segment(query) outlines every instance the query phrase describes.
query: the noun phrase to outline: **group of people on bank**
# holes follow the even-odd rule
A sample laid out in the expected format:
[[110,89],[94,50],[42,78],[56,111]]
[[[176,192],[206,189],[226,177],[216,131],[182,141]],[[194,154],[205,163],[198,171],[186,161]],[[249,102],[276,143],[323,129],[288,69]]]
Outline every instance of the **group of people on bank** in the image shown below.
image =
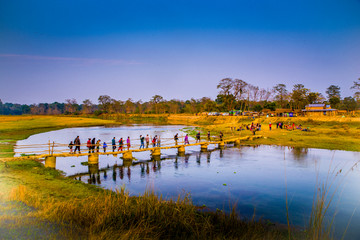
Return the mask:
[[[96,138],[88,138],[86,145],[88,153],[92,153],[99,152],[101,147],[103,148],[103,152],[106,153],[108,146],[105,140],[101,145],[101,139],[96,140]],[[140,141],[140,145],[139,149],[149,148],[151,142],[152,147],[161,147],[161,140],[160,135],[156,135],[151,139],[148,134],[146,136],[142,135],[139,136]],[[128,151],[131,146],[130,136],[128,136],[126,140],[121,137],[118,141],[114,136],[111,142],[112,152],[118,151],[122,151],[127,148]],[[75,152],[81,153],[80,148],[81,144],[79,136],[77,136],[74,141],[71,141],[68,146],[70,150],[70,153],[77,153]],[[184,145],[190,144],[188,134],[186,134],[184,138]],[[174,136],[175,145],[178,145],[179,137],[178,132]],[[200,142],[201,138],[200,131],[196,135],[196,143]],[[210,131],[208,131],[207,136],[207,141],[211,141]],[[221,142],[223,139],[223,134],[224,133],[220,132],[219,137]],[[74,147],[74,152],[73,150]]]

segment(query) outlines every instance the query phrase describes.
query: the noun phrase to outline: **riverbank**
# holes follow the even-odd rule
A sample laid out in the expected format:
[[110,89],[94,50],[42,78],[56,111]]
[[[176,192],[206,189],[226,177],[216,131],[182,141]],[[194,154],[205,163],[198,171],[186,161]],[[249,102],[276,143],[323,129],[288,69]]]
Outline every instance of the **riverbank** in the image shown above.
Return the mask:
[[[45,168],[41,163],[34,161],[12,161],[0,164],[0,186],[1,190],[0,221],[0,233],[3,238],[25,238],[29,239],[56,238],[136,239],[140,238],[159,239],[235,239],[239,238],[252,239],[281,239],[286,238],[286,231],[267,223],[241,220],[234,211],[228,216],[221,211],[213,212],[202,212],[200,208],[193,205],[187,196],[180,197],[178,201],[167,201],[147,192],[141,197],[130,197],[124,191],[116,193],[74,180],[63,177],[58,171]],[[11,155],[12,147],[17,140],[25,138],[33,134],[62,128],[101,125],[113,125],[119,123],[115,120],[111,120],[71,117],[57,117],[26,116],[22,117],[1,117],[1,142],[7,146],[0,149],[0,151]]]

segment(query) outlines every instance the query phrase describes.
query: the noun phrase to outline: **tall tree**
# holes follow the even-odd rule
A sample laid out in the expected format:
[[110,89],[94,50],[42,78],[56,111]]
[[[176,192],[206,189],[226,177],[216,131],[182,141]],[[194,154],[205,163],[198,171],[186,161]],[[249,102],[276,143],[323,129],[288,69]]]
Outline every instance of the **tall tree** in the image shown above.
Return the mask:
[[102,95],[100,96],[99,96],[98,100],[100,109],[104,112],[106,113],[110,113],[110,107],[112,100],[110,96],[106,95]]
[[225,78],[221,80],[217,86],[217,89],[220,89],[220,91],[218,95],[218,98],[220,97],[225,111],[229,111],[232,110],[235,102],[235,97],[232,91],[234,85],[234,81],[230,78]]
[[150,102],[154,105],[155,109],[155,113],[158,114],[159,112],[159,104],[164,100],[162,96],[158,95],[154,95],[151,99]]
[[357,92],[354,93],[354,97],[358,102],[360,99],[360,78],[358,78],[358,82],[354,81],[353,83],[354,83],[352,87],[349,89],[353,89]]
[[71,113],[71,114],[76,112],[77,108],[77,103],[76,99],[72,98],[73,99],[66,99],[65,110],[66,111],[69,113]]
[[332,97],[336,97],[340,99],[340,87],[335,85],[331,85],[327,88],[326,93],[327,94],[329,101]]
[[280,108],[284,108],[285,104],[285,101],[287,96],[287,92],[288,92],[286,88],[286,85],[284,84],[276,84],[278,85],[274,86],[274,90],[276,94],[275,99],[280,103],[278,104],[282,107]]
[[91,99],[85,99],[83,102],[83,110],[82,108],[83,113],[88,114],[92,113],[93,107],[93,105],[91,101],[89,100]]
[[340,101],[340,87],[335,85],[331,85],[327,88],[326,93],[331,106],[337,108],[339,107]]
[[309,89],[305,88],[303,84],[295,84],[291,94],[291,101],[292,99],[294,109],[300,109],[304,108],[307,103],[307,95],[309,91]]

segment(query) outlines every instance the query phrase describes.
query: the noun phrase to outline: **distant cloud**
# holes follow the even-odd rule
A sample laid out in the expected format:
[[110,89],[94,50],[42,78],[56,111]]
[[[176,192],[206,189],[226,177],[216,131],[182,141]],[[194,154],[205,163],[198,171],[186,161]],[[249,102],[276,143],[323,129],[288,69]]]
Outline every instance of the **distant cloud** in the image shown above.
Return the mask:
[[0,54],[1,59],[2,58],[16,58],[30,60],[42,60],[59,61],[63,61],[78,62],[79,63],[88,65],[100,63],[100,64],[115,65],[125,65],[140,64],[139,62],[133,61],[129,61],[117,59],[112,59],[92,58],[86,58],[66,57],[46,56],[30,55],[10,54]]

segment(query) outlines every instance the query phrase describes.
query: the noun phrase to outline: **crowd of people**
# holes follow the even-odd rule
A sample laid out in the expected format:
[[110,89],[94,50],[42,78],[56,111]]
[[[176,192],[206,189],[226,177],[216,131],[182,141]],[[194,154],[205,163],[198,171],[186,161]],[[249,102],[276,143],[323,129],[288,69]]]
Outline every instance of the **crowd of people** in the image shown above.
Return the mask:
[[[88,138],[86,145],[88,153],[100,152],[101,145],[104,153],[106,153],[108,146],[105,141],[101,144],[101,139],[96,140],[96,138]],[[156,135],[151,139],[148,134],[146,136],[142,135],[139,136],[140,141],[140,145],[139,149],[149,148],[151,140],[152,147],[161,147],[161,140],[160,135]],[[118,141],[114,136],[111,142],[112,152],[118,151],[129,150],[131,146],[130,136],[128,136],[126,140],[121,137]],[[76,153],[77,150],[80,155],[81,151],[80,148],[81,144],[79,136],[77,136],[74,141],[71,141],[68,146],[70,150],[70,153]],[[190,144],[188,133],[184,137],[184,145]],[[195,138],[197,143],[201,141],[201,135],[199,130]],[[178,145],[179,137],[178,132],[174,136],[175,145]],[[211,141],[210,130],[207,133],[207,141]],[[220,132],[219,137],[221,142],[223,139],[223,134],[224,133]],[[76,148],[73,150],[74,146]]]

